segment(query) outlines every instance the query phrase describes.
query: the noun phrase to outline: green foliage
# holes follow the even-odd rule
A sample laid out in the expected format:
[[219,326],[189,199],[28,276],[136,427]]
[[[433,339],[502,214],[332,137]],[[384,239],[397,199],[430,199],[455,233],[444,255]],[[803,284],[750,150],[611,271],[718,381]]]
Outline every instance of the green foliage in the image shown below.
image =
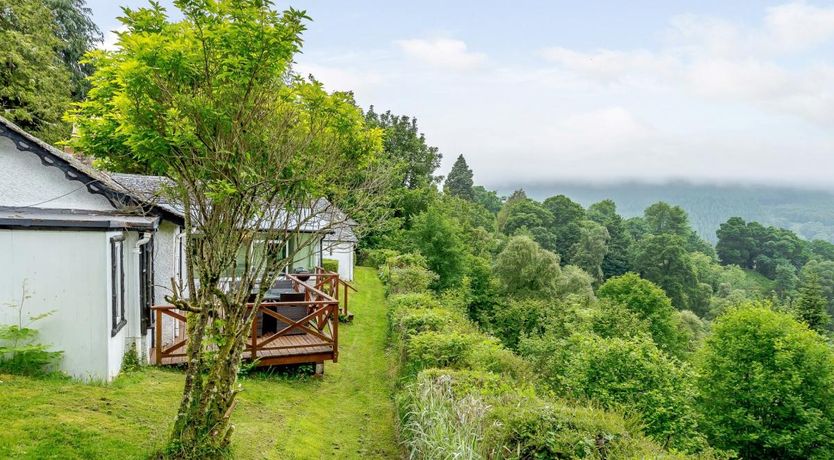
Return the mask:
[[331,272],[338,273],[339,267],[339,262],[337,259],[333,259],[323,258],[321,262],[322,264],[322,268]]
[[141,369],[143,365],[141,359],[137,350],[135,342],[131,342],[122,360],[121,371],[124,372],[133,372],[137,371]]
[[522,198],[519,194],[516,198],[512,197],[505,202],[497,218],[499,230],[506,235],[510,236],[518,234],[529,234],[538,244],[547,249],[554,249],[556,244],[555,236],[552,231],[553,215],[542,205],[528,198]]
[[380,248],[382,249],[363,249],[360,253],[361,265],[379,269],[388,259],[399,255],[398,251],[391,249]]
[[804,278],[800,287],[799,296],[794,307],[797,318],[807,324],[809,328],[823,334],[827,332],[827,327],[832,320],[828,312],[828,302],[823,293],[818,274],[812,272]]
[[437,275],[426,268],[417,265],[411,266],[399,267],[395,266],[388,269],[387,281],[386,285],[387,293],[392,295],[416,292],[425,292],[437,279]]
[[559,296],[563,298],[568,296],[573,295],[588,299],[594,299],[593,287],[594,279],[592,276],[582,269],[573,265],[565,265],[562,269],[557,284],[557,292]]
[[716,233],[718,237],[716,251],[723,264],[736,264],[743,268],[754,269],[772,280],[776,275],[777,267],[781,265],[792,265],[799,268],[808,260],[803,243],[796,234],[789,230],[773,227],[766,227],[756,222],[747,223],[739,217],[733,217],[720,226]]
[[600,287],[597,294],[601,299],[606,299],[624,306],[648,323],[652,338],[659,348],[675,356],[680,356],[687,347],[686,336],[682,334],[677,322],[678,318],[670,300],[661,288],[649,281],[641,278],[636,274],[630,273],[618,277],[611,278]]
[[590,220],[580,222],[580,235],[578,240],[571,249],[571,254],[570,258],[571,264],[575,265],[582,269],[591,275],[596,282],[602,282],[604,277],[602,266],[605,258],[608,252],[608,244],[610,237],[606,228],[602,225]]
[[604,278],[622,275],[630,270],[629,252],[633,241],[626,228],[625,220],[616,212],[616,204],[611,200],[604,200],[589,206],[586,216],[591,220],[605,226],[610,238],[607,244],[608,248],[602,263],[602,269]]
[[415,217],[411,231],[411,239],[420,253],[426,258],[428,268],[438,275],[435,289],[442,290],[459,285],[465,273],[468,250],[462,238],[462,230],[457,221],[449,217],[437,207],[430,207],[428,210]]
[[473,179],[473,172],[468,166],[463,155],[459,155],[448,175],[444,184],[444,192],[452,196],[455,196],[470,201],[474,200]]
[[29,297],[24,285],[24,294],[20,302],[16,304],[11,304],[7,307],[17,310],[18,324],[0,325],[0,372],[22,375],[41,376],[50,372],[61,358],[63,351],[50,351],[48,346],[38,342],[38,330],[30,326],[34,323],[49,317],[54,312],[48,312],[43,314],[30,316],[24,321],[24,304]]
[[648,236],[636,244],[633,267],[641,276],[653,282],[662,288],[671,299],[673,304],[680,309],[692,309],[697,306],[699,294],[698,289],[698,280],[684,242],[679,236],[669,233]]
[[96,47],[102,40],[102,35],[92,18],[92,11],[86,5],[85,0],[45,0],[47,7],[52,11],[57,35],[61,44],[57,51],[66,68],[70,73],[72,88],[71,93],[74,100],[78,101],[83,99],[89,86],[86,79],[94,70],[90,64],[83,62],[85,54]]
[[501,209],[503,202],[502,198],[499,197],[495,191],[486,190],[483,186],[474,186],[473,189],[474,201],[493,214],[497,214]]
[[685,238],[689,235],[690,231],[689,223],[687,213],[679,206],[673,206],[661,201],[649,206],[644,212],[643,218],[649,233],[655,235],[670,234]]
[[64,45],[56,35],[56,25],[53,14],[43,0],[22,1],[0,0],[0,54],[2,61],[0,68],[0,114],[48,142],[53,142],[65,138],[69,132],[68,126],[61,122],[63,114],[70,104],[70,75],[56,51]]
[[557,339],[547,335],[523,340],[521,346],[522,354],[530,358],[547,383],[561,395],[593,401],[604,407],[636,411],[645,425],[645,432],[660,442],[681,450],[696,451],[706,446],[698,432],[693,402],[695,393],[689,368],[662,352],[647,338],[604,338],[591,334],[575,334],[565,339]]
[[699,396],[698,402],[703,428],[713,446],[737,451],[742,458],[830,458],[834,453],[834,356],[822,338],[787,314],[774,311],[769,305],[749,303],[726,313],[717,319],[697,359]]
[[509,295],[521,297],[538,296],[552,296],[557,294],[557,283],[561,273],[558,255],[543,249],[534,241],[526,236],[515,236],[510,239],[502,251],[496,257],[494,271],[503,291]]

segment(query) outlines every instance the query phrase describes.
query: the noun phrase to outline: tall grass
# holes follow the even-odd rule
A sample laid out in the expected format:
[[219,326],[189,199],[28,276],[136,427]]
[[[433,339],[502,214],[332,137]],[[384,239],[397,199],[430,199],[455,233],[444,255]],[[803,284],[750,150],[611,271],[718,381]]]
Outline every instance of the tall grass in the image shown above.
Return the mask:
[[487,421],[486,415],[490,409],[489,405],[476,395],[467,395],[458,399],[452,390],[451,379],[447,376],[442,376],[436,379],[422,378],[408,388],[401,428],[409,459],[450,459],[471,460],[484,458],[480,452]]

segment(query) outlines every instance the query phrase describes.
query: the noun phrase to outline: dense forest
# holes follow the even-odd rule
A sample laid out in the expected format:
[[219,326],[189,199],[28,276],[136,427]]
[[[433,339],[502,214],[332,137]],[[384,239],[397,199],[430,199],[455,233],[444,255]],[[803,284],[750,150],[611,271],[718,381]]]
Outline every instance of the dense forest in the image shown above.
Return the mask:
[[[362,254],[366,264],[378,266],[388,286],[405,381],[415,382],[402,395],[403,431],[414,458],[461,455],[473,458],[511,451],[521,458],[558,458],[575,456],[567,440],[588,439],[588,430],[601,436],[587,456],[604,457],[606,451],[626,456],[653,456],[659,447],[669,454],[707,458],[827,458],[834,455],[834,355],[829,344],[834,297],[834,243],[803,239],[793,231],[731,216],[717,227],[714,245],[696,231],[683,207],[662,202],[651,203],[637,216],[623,217],[613,200],[605,199],[584,205],[563,194],[536,200],[520,189],[506,197],[473,183],[473,172],[460,155],[445,180],[435,175],[440,153],[428,145],[412,118],[368,111],[368,122],[385,130],[385,153],[400,173],[384,212],[391,212],[385,226],[364,236]],[[589,406],[606,412],[587,417],[596,420],[619,420],[603,427],[576,415]],[[476,401],[485,405],[482,414],[460,418]],[[513,407],[527,406],[530,414],[510,416]],[[623,436],[634,436],[634,445],[623,444]],[[653,444],[637,442],[645,434]]]
[[[530,197],[542,200],[552,196],[562,194],[585,206],[607,199],[613,200],[617,205],[618,213],[627,218],[640,216],[645,208],[658,201],[663,201],[680,206],[688,213],[691,225],[701,237],[713,243],[717,242],[716,231],[719,225],[731,217],[738,217],[791,230],[806,239],[822,239],[834,243],[834,195],[831,191],[760,185],[696,184],[681,182],[673,182],[662,184],[630,182],[608,184],[566,183],[544,184],[524,184],[524,189]],[[516,188],[510,187],[497,187],[500,193],[508,195]]]

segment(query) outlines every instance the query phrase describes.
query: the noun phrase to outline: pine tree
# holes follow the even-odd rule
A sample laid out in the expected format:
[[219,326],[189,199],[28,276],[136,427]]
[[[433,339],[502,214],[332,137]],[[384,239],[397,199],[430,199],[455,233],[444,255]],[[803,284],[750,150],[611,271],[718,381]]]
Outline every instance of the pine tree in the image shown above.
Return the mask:
[[462,154],[458,156],[444,184],[444,191],[449,194],[455,196],[471,201],[474,199],[473,182],[473,172],[468,166]]
[[822,290],[818,274],[811,272],[802,282],[800,288],[799,298],[796,304],[796,314],[798,318],[806,323],[812,329],[816,330],[817,332],[824,333],[831,319],[827,311],[827,301]]

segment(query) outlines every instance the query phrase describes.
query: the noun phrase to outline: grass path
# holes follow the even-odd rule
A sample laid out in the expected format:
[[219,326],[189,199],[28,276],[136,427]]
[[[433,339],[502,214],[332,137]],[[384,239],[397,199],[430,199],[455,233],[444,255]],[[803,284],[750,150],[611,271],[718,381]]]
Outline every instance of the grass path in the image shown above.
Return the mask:
[[[305,376],[281,376],[260,372],[240,380],[244,388],[235,413],[234,456],[243,459],[398,458],[399,454],[394,431],[394,412],[391,397],[394,378],[386,348],[386,316],[382,286],[372,269],[357,268],[355,281],[361,292],[351,295],[351,309],[355,314],[354,323],[340,326],[340,359],[338,364],[326,363],[324,379]],[[87,385],[63,379],[33,379],[0,374],[0,458],[63,459],[144,459],[162,446],[172,422],[182,385],[182,374],[172,370],[148,369],[142,372],[125,375],[108,385]]]

